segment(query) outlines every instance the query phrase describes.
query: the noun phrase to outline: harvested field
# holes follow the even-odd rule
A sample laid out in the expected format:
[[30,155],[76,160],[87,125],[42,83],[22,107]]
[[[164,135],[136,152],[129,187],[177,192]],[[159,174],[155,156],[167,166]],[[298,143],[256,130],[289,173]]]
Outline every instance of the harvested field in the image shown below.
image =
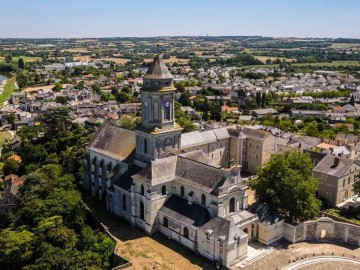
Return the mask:
[[101,58],[99,59],[94,59],[94,61],[111,61],[117,64],[125,64],[130,61],[130,59],[120,58]]

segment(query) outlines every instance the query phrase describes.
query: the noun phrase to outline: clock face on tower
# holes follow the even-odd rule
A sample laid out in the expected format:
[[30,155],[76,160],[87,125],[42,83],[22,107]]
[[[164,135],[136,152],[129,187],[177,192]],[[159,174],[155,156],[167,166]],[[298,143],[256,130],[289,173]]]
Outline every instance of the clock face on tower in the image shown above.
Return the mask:
[[147,108],[148,105],[148,101],[145,101],[144,104]]
[[170,102],[168,100],[166,103],[165,101],[165,106],[168,107],[170,106]]

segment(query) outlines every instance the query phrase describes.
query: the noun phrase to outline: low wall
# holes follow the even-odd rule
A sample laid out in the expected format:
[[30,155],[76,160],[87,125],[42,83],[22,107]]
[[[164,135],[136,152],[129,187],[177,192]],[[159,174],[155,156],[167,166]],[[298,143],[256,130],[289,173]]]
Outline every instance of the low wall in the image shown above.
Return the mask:
[[87,211],[88,217],[93,224],[94,225],[95,225],[104,232],[115,241],[116,244],[113,253],[113,265],[118,265],[111,269],[114,270],[118,270],[125,269],[133,265],[132,264],[132,263],[124,258],[115,253],[118,249],[118,239],[113,235],[111,233],[108,229],[100,220],[96,218],[86,204],[84,204]]
[[360,226],[347,223],[339,222],[335,221],[328,217],[323,217],[315,221],[308,221],[296,226],[284,223],[284,238],[292,243],[295,243],[305,241],[325,241],[346,243],[357,246],[360,246]]

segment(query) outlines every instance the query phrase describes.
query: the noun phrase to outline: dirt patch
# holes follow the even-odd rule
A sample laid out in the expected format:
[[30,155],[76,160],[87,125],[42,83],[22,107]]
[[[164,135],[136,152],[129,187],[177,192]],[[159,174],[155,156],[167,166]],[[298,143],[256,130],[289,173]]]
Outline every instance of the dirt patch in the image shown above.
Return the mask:
[[84,199],[88,206],[99,220],[108,227],[110,232],[116,237],[118,238],[118,243],[117,254],[132,262],[132,266],[126,269],[136,270],[151,269],[178,270],[215,269],[209,260],[207,260],[182,246],[174,241],[170,240],[159,234],[153,236],[149,236],[139,229],[131,226],[128,222],[109,213],[104,210],[103,202],[99,202],[95,199],[87,195]]
[[[355,257],[358,258],[360,257],[360,248],[355,247],[347,245],[338,245],[330,243],[312,242],[305,242],[294,244],[286,244],[287,242],[282,242],[282,247],[277,250],[264,258],[248,266],[245,270],[250,270],[265,269],[270,270],[281,269],[295,261],[315,256],[328,255],[343,256],[351,258]],[[333,263],[333,267],[327,268],[310,268],[313,269],[324,269],[328,270],[343,269],[353,269],[351,268],[341,268],[341,265],[337,265]]]

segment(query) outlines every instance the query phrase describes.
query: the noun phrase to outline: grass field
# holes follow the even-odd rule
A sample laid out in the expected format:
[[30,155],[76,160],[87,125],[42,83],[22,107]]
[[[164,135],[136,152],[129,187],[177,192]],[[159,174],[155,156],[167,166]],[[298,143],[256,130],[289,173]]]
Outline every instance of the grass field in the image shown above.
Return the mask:
[[0,133],[0,147],[2,147],[6,142],[11,140],[12,138],[12,134],[8,131],[3,131],[1,132]]
[[333,43],[331,46],[331,48],[338,49],[345,49],[356,48],[360,48],[360,44],[354,43]]
[[[19,62],[17,61],[21,58],[26,62],[31,62],[42,61],[42,58],[40,57],[34,57],[24,56],[20,56],[18,57],[13,57],[13,62]],[[0,63],[5,61],[4,57],[0,57]]]
[[2,107],[4,102],[10,98],[12,93],[17,89],[16,85],[15,84],[15,76],[12,77],[12,78],[8,80],[4,87],[4,91],[3,94],[0,95],[0,110]]

